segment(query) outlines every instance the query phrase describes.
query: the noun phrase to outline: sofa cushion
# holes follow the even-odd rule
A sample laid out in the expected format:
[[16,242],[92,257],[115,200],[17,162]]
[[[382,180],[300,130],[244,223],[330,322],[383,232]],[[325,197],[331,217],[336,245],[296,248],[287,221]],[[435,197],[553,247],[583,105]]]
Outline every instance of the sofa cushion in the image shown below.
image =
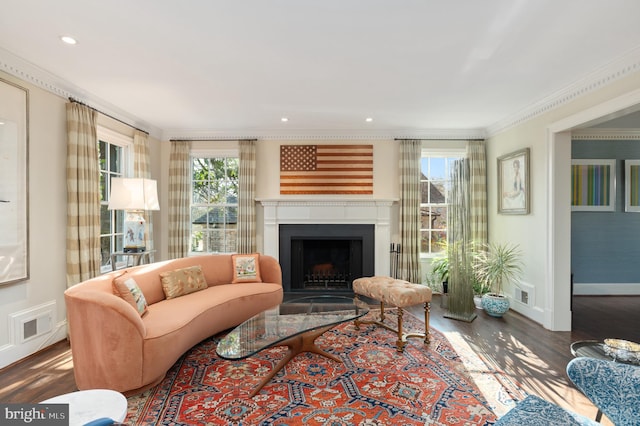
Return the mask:
[[141,316],[147,312],[148,306],[146,299],[140,288],[135,280],[125,272],[114,279],[112,283],[112,286],[114,294],[122,298],[138,311]]
[[202,290],[208,288],[205,278],[200,265],[178,269],[166,272],[160,273],[162,283],[162,287],[165,294],[166,299],[171,299]]
[[236,254],[232,255],[233,271],[233,278],[232,283],[253,282],[262,282],[259,264],[259,254],[255,253],[256,254]]

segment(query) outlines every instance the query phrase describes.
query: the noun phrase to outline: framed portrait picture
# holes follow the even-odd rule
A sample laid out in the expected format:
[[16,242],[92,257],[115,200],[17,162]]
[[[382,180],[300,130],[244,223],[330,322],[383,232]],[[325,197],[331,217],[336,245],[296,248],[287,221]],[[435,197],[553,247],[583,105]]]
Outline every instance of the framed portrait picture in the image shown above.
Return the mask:
[[616,159],[573,159],[571,166],[571,174],[572,194],[571,205],[572,211],[615,211],[616,195]]
[[625,160],[625,212],[640,212],[640,160]]
[[529,160],[530,148],[525,148],[497,158],[498,185],[499,190],[498,199],[498,213],[505,214],[528,214],[530,211],[530,190],[529,167]]
[[29,275],[28,240],[28,174],[27,170],[28,142],[28,90],[8,81],[0,79],[0,286],[28,279]]

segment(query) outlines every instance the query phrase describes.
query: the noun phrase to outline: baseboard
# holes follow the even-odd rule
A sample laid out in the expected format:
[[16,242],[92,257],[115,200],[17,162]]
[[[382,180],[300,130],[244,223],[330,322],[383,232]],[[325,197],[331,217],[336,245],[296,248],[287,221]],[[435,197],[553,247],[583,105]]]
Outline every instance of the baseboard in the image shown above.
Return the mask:
[[573,295],[609,295],[613,296],[620,295],[640,295],[640,283],[574,283],[573,288]]
[[67,323],[65,319],[64,321],[58,322],[51,332],[38,337],[21,344],[7,344],[0,347],[0,369],[8,366],[51,345],[67,338]]

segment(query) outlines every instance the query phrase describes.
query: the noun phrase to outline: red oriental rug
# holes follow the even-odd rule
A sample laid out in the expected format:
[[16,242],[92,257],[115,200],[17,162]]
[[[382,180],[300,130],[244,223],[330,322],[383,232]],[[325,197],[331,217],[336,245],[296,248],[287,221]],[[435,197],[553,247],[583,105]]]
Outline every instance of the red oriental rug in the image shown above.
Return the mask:
[[[492,425],[496,420],[495,408],[484,396],[465,367],[465,363],[443,334],[431,328],[431,344],[426,346],[421,339],[409,339],[403,354],[396,351],[395,334],[375,325],[362,325],[358,331],[351,322],[337,326],[317,339],[318,345],[341,358],[345,362],[339,363],[315,354],[305,353],[298,355],[251,400],[247,396],[259,382],[284,355],[285,348],[279,347],[266,350],[243,361],[227,361],[216,357],[215,348],[220,336],[205,340],[188,351],[170,370],[161,384],[139,395],[129,398],[129,411],[125,423],[132,425],[345,425]],[[516,384],[501,384],[491,391],[516,400],[523,397]],[[423,328],[423,323],[409,313],[404,315],[405,330]],[[395,316],[388,315],[392,323]]]

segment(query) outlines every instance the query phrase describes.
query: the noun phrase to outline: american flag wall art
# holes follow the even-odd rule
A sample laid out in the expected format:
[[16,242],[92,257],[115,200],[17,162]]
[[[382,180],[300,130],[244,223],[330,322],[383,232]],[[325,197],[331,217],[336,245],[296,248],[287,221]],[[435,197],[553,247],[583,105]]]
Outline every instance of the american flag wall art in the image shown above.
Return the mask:
[[373,145],[280,145],[280,194],[373,194]]

